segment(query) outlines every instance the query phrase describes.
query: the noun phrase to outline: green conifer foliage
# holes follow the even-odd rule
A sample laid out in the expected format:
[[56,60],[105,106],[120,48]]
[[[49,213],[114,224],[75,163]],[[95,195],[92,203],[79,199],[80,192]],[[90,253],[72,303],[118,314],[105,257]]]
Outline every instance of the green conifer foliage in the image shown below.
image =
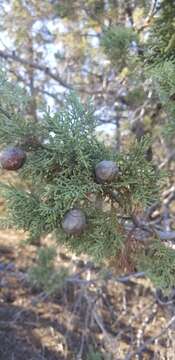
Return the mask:
[[162,0],[160,3],[160,8],[158,13],[155,17],[152,25],[150,29],[150,34],[147,45],[147,56],[148,56],[147,60],[149,64],[154,65],[157,63],[161,63],[166,60],[174,60],[175,56],[175,42],[174,35],[175,25],[174,21],[175,15],[175,4],[173,0]]
[[164,244],[162,244],[158,241],[155,241],[148,247],[147,252],[142,255],[137,259],[138,265],[147,275],[153,282],[157,287],[165,290],[166,291],[173,288],[175,283],[174,281],[175,273],[175,254],[174,250],[168,247]]
[[131,57],[130,54],[130,49],[133,41],[138,41],[138,37],[136,33],[130,28],[127,28],[123,26],[119,25],[115,26],[111,26],[110,28],[105,29],[101,40],[101,44],[104,49],[105,52],[108,56],[112,62],[113,64],[117,64],[117,66],[121,66],[123,67],[127,65]]
[[173,0],[162,0],[160,3],[160,7],[158,12],[153,21],[153,23],[150,29],[150,35],[147,43],[145,49],[145,65],[146,75],[151,77],[157,94],[162,104],[164,109],[168,115],[168,122],[164,130],[169,142],[174,138],[175,128],[175,123],[174,119],[175,111],[175,103],[174,99],[175,89],[175,20],[175,4]]
[[[115,256],[124,245],[126,236],[117,214],[131,216],[135,208],[142,209],[156,199],[158,192],[157,175],[152,164],[145,159],[145,151],[149,145],[148,139],[134,144],[128,152],[116,154],[97,141],[95,134],[96,120],[93,114],[93,108],[90,102],[84,106],[75,94],[71,93],[65,102],[64,108],[57,113],[53,114],[46,112],[38,123],[29,123],[25,117],[19,106],[14,114],[4,103],[0,118],[0,138],[2,150],[17,139],[17,143],[26,151],[26,161],[18,172],[23,184],[23,190],[10,184],[0,183],[0,194],[6,199],[7,209],[7,216],[1,220],[2,227],[14,227],[28,232],[31,240],[53,232],[57,239],[58,243],[62,243],[78,254],[85,253],[92,256],[95,260],[99,261]],[[73,235],[67,234],[62,227],[63,218],[70,209],[80,209],[85,214],[87,221],[86,229],[81,234]],[[117,175],[109,182],[98,183],[95,174],[95,166],[103,160],[109,160],[116,163],[118,171]],[[37,147],[31,142],[31,147],[26,139],[29,135],[29,139],[38,138]],[[12,86],[9,82],[5,81],[4,88]],[[3,113],[8,111],[8,117]],[[14,91],[12,95],[16,96]]]
[[56,256],[56,249],[53,247],[45,247],[47,248],[42,248],[38,251],[38,255],[37,264],[36,264],[32,267],[30,269],[28,273],[29,277],[29,281],[32,286],[36,288],[42,289],[49,295],[54,295],[58,293],[64,286],[65,282],[65,280],[68,276],[68,272],[66,268],[60,267],[60,268],[56,270],[54,264],[54,260]]

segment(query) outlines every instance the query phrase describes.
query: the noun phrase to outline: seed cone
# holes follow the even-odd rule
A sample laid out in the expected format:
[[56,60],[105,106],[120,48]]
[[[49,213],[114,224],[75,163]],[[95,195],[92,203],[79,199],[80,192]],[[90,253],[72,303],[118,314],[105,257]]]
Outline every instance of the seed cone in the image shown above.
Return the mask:
[[103,160],[97,164],[95,168],[95,172],[96,178],[99,183],[109,182],[113,181],[116,177],[119,171],[119,169],[115,162],[108,160]]
[[0,153],[0,163],[2,168],[8,170],[17,170],[22,167],[26,159],[26,153],[21,148],[17,147],[9,147],[5,149]]
[[86,217],[83,211],[79,209],[71,209],[73,210],[69,210],[65,215],[62,222],[62,227],[65,232],[70,235],[79,235],[86,229],[87,223]]

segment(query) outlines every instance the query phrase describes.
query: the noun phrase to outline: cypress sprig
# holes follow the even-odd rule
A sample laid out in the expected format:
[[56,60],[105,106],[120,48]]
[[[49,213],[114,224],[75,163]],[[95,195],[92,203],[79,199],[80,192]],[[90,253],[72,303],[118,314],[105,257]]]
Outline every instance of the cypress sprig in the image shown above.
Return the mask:
[[[2,183],[0,185],[0,194],[6,199],[7,211],[7,217],[2,219],[3,226],[13,226],[18,229],[23,229],[29,233],[29,238],[34,240],[49,233],[54,233],[58,241],[77,253],[85,253],[92,256],[97,262],[112,257],[119,252],[125,241],[126,237],[116,213],[132,215],[133,209],[138,206],[142,209],[155,199],[158,194],[157,175],[151,162],[146,161],[145,152],[149,144],[148,138],[133,145],[129,151],[118,154],[114,154],[112,150],[108,149],[96,139],[95,132],[96,120],[91,102],[84,106],[75,94],[71,93],[68,97],[63,108],[56,115],[46,112],[38,123],[32,123],[29,134],[29,140],[38,137],[37,147],[31,140],[31,147],[26,137],[29,124],[24,119],[21,125],[16,121],[16,116],[10,118],[11,123],[17,124],[10,129],[8,121],[0,116],[0,120],[2,127],[1,131],[7,136],[0,138],[0,143],[4,147],[5,139],[7,144],[12,141],[12,135],[17,138],[27,155],[25,162],[18,173],[23,183],[23,190],[13,186]],[[77,236],[66,234],[62,226],[63,219],[67,211],[75,208],[83,210],[87,220],[87,228]],[[103,160],[116,162],[118,172],[110,182],[99,182],[95,173],[96,165]],[[25,114],[18,108],[18,116],[23,119]]]

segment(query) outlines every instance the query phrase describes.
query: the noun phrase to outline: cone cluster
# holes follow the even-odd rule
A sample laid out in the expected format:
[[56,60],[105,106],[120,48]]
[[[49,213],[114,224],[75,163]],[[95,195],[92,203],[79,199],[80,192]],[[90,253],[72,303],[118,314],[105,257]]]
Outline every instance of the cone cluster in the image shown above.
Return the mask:
[[[88,223],[86,214],[82,210],[77,208],[74,208],[67,211],[62,220],[61,226],[64,231],[67,235],[79,236],[86,230]],[[8,147],[1,151],[0,156],[0,164],[3,169],[11,171],[15,171],[21,168],[24,164],[26,160],[26,152],[22,148],[15,146],[16,147]],[[103,160],[96,165],[94,170],[95,174],[95,178],[98,183],[102,184],[109,183],[115,180],[119,173],[119,169],[116,163],[112,161],[108,160]]]

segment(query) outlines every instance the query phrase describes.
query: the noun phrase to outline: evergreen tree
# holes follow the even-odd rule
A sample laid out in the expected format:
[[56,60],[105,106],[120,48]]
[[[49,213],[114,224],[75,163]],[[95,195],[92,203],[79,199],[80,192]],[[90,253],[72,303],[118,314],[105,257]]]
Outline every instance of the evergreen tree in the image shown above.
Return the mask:
[[[159,186],[157,180],[158,174],[152,163],[146,160],[145,152],[149,144],[149,139],[133,144],[128,151],[116,154],[97,141],[94,132],[96,124],[92,106],[90,102],[84,107],[80,100],[73,92],[69,95],[62,110],[54,114],[47,112],[43,114],[43,118],[38,122],[27,120],[24,116],[20,104],[13,112],[13,100],[17,104],[21,97],[20,91],[15,89],[13,85],[4,79],[1,83],[1,92],[6,94],[7,89],[11,96],[8,100],[8,105],[4,101],[1,110],[0,124],[1,154],[1,165],[4,171],[10,171],[17,170],[23,182],[23,189],[0,182],[0,193],[6,199],[7,209],[7,216],[1,219],[1,225],[7,227],[14,227],[28,232],[30,241],[34,241],[44,235],[53,232],[59,244],[63,244],[78,254],[85,253],[91,256],[97,261],[111,260],[120,256],[128,240],[129,234],[121,220],[124,215],[131,218],[134,214],[150,204],[157,198]],[[126,257],[132,258],[131,254],[126,253]],[[131,249],[135,249],[131,239]],[[138,252],[140,247],[138,242]]]
[[[141,135],[136,136],[138,140],[128,148],[116,154],[98,141],[95,136],[96,120],[91,102],[84,106],[75,93],[70,93],[62,108],[54,114],[46,110],[36,122],[36,113],[27,115],[32,99],[24,94],[20,88],[8,82],[2,73],[0,84],[0,137],[1,153],[0,160],[3,171],[17,171],[24,187],[15,186],[1,182],[0,193],[5,198],[7,207],[5,217],[1,219],[1,227],[12,227],[26,231],[30,241],[33,242],[52,232],[58,244],[62,244],[78,254],[85,253],[93,257],[95,261],[104,262],[122,271],[144,270],[157,286],[168,289],[174,286],[174,250],[170,248],[159,239],[158,232],[138,223],[137,214],[142,214],[147,207],[153,204],[159,195],[161,175],[152,161],[147,161],[151,140],[145,136],[145,130],[141,128]],[[174,122],[174,38],[174,2],[169,0],[162,0],[158,6],[156,16],[152,18],[150,34],[147,42],[140,38],[140,29],[134,25],[132,9],[127,7],[132,27],[124,27],[121,23],[123,12],[118,12],[119,26],[115,24],[110,12],[114,5],[111,0],[108,13],[109,26],[106,27],[103,14],[104,8],[97,0],[92,3],[99,8],[98,17],[94,17],[94,9],[89,18],[99,24],[102,30],[101,45],[114,66],[122,76],[124,70],[129,69],[129,84],[134,83],[132,89],[139,88],[142,80],[148,77],[152,79],[161,103],[170,116],[168,128],[169,133],[172,137]],[[132,228],[133,222],[137,227],[147,231],[148,241],[137,240]],[[60,10],[59,16],[65,18],[65,1]],[[74,21],[77,15],[77,8],[75,12],[68,15],[68,19]],[[147,86],[143,96],[147,94],[150,86],[150,81]],[[32,274],[41,273],[41,266]],[[91,11],[88,6],[86,16]],[[142,69],[144,59],[144,76]],[[155,98],[151,98],[150,105]]]

